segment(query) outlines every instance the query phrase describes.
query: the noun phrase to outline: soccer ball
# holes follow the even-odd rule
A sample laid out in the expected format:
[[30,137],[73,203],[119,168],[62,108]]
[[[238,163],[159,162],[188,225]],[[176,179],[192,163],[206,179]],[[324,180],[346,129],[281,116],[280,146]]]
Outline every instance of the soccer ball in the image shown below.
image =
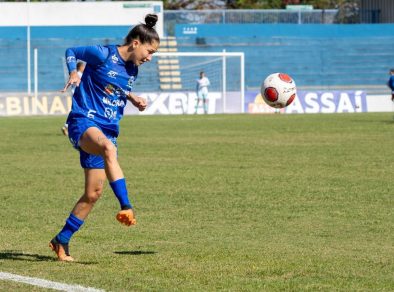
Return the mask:
[[270,106],[276,108],[283,108],[287,106],[292,103],[296,96],[296,85],[293,79],[288,75],[284,73],[274,73],[266,77],[261,87],[261,94],[265,102]]

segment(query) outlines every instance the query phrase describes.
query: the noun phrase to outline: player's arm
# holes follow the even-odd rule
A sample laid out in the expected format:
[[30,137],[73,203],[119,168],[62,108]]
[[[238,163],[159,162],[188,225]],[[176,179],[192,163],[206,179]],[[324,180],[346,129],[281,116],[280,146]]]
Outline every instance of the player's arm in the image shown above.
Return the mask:
[[77,72],[76,68],[77,60],[81,60],[86,62],[91,66],[96,66],[102,64],[106,59],[109,53],[108,48],[98,45],[100,46],[94,46],[78,47],[68,48],[65,54],[67,67],[69,72],[69,79],[62,91],[66,91],[69,86],[72,85],[79,86],[80,78]]
[[141,111],[145,110],[147,106],[147,101],[143,98],[138,96],[131,92],[130,91],[127,95],[127,99],[136,107]]

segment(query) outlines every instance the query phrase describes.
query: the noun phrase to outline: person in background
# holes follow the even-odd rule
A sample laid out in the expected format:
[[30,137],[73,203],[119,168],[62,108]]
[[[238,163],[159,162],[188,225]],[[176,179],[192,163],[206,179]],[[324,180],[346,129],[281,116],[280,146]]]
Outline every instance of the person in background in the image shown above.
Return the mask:
[[[74,261],[69,252],[69,243],[72,236],[79,230],[103,192],[104,184],[107,179],[120,205],[116,218],[120,223],[129,226],[135,225],[136,221],[133,207],[129,199],[125,177],[118,161],[117,148],[117,138],[119,134],[119,124],[128,100],[141,111],[145,110],[147,103],[145,99],[131,92],[138,74],[139,66],[151,60],[153,55],[159,48],[160,39],[154,27],[158,19],[156,14],[148,14],[145,18],[145,22],[133,27],[126,37],[122,45],[92,46],[70,48],[66,50],[66,60],[69,73],[69,79],[64,88],[63,92],[73,85],[77,86],[72,101],[72,108],[67,120],[70,143],[80,152],[80,163],[84,171],[85,185],[83,194],[75,205],[60,232],[50,241],[49,246],[56,254],[59,261]],[[81,80],[76,70],[76,59],[87,63]]]
[[394,69],[392,69],[389,71],[390,77],[387,84],[388,86],[391,90],[391,100],[394,101]]
[[195,114],[197,114],[197,111],[199,106],[200,100],[202,100],[204,112],[206,115],[208,111],[207,103],[208,101],[208,86],[210,86],[210,82],[203,71],[199,74],[200,78],[196,80],[196,91],[197,97],[195,109]]
[[[82,78],[82,75],[85,68],[85,63],[81,61],[78,61],[76,65],[76,67],[77,73],[80,79]],[[68,125],[66,122],[61,129],[62,133],[66,136],[68,136]],[[77,86],[73,84],[71,90],[74,95],[75,90]]]

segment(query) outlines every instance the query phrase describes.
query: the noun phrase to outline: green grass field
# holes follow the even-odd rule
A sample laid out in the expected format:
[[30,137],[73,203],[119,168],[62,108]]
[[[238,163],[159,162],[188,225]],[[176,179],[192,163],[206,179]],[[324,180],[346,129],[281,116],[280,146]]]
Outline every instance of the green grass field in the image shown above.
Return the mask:
[[[77,259],[76,263],[57,263],[47,243],[60,229],[74,204],[83,192],[83,175],[78,154],[59,130],[65,117],[0,118],[0,149],[1,153],[0,176],[0,271],[59,282],[112,291],[284,291],[394,291],[394,199],[394,121],[391,113],[378,114],[279,115],[148,116],[125,117],[122,121],[119,142],[119,159],[126,176],[132,200],[136,208],[138,225],[131,228],[123,227],[114,219],[119,205],[107,184],[104,194],[82,228],[70,242],[71,254]],[[48,291],[42,288],[0,279],[0,291]]]

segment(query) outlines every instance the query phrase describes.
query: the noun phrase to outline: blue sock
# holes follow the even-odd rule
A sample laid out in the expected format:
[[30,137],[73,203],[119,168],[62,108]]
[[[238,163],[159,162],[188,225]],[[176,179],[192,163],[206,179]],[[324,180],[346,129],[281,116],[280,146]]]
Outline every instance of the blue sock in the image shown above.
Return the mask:
[[67,244],[70,240],[73,234],[77,231],[78,231],[84,222],[84,221],[78,218],[73,214],[71,213],[67,220],[65,225],[58,235],[56,237],[59,242],[63,244]]
[[129,203],[128,193],[126,185],[126,182],[124,178],[117,180],[109,183],[115,195],[119,201],[120,205],[122,210],[132,208],[132,206],[130,202]]

